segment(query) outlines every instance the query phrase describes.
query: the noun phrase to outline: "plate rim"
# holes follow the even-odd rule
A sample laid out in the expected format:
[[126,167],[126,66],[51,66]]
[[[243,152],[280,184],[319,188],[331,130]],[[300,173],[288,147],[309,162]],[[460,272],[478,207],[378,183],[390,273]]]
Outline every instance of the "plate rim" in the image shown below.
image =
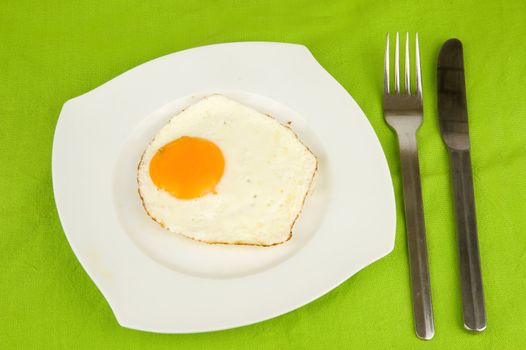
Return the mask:
[[[159,333],[192,333],[216,331],[238,327],[264,321],[289,312],[309,303],[325,294],[338,286],[364,267],[380,259],[391,252],[394,248],[394,241],[396,229],[396,210],[392,182],[386,157],[379,140],[370,123],[361,109],[351,96],[316,60],[305,46],[297,44],[266,42],[236,42],[232,43],[224,43],[202,46],[181,51],[160,57],[142,64],[125,72],[94,89],[86,93],[67,101],[64,105],[58,119],[53,142],[52,159],[52,171],[53,189],[58,213],[64,233],[73,251],[83,268],[93,281],[106,299],[119,323],[124,327]],[[330,77],[356,106],[372,133],[377,148],[382,156],[383,164],[387,174],[390,192],[389,201],[393,210],[390,215],[392,238],[391,244],[375,257],[361,264],[357,264],[352,272],[335,283],[327,284],[326,288],[321,288],[317,293],[313,293],[310,298],[305,299],[287,307],[282,307],[280,311],[273,312],[254,320],[233,322],[222,327],[214,326],[197,329],[188,329],[180,331],[174,331],[170,329],[162,329],[145,325],[144,327],[130,321],[121,309],[111,293],[107,293],[96,273],[87,265],[73,236],[70,232],[71,228],[67,227],[64,211],[59,203],[61,198],[59,181],[56,176],[58,171],[57,167],[58,151],[57,131],[60,132],[60,126],[63,121],[69,106],[83,98],[92,96],[97,91],[104,87],[106,89],[118,80],[132,72],[143,68],[182,53],[186,54],[200,50],[218,47],[223,48],[229,45],[272,46],[287,50],[291,48],[300,49],[303,55],[307,54],[309,60],[313,60],[319,68]]]

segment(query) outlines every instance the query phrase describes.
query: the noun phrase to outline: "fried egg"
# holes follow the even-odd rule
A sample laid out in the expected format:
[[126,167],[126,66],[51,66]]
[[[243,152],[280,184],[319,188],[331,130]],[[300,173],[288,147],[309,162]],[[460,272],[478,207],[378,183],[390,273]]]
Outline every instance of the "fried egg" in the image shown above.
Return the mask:
[[137,176],[139,193],[143,206],[150,217],[166,229],[196,240],[211,243],[238,244],[269,246],[284,242],[291,238],[293,226],[300,214],[317,168],[317,159],[289,127],[281,124],[276,119],[221,95],[211,95],[190,106],[171,119],[157,134],[145,150],[139,163]]

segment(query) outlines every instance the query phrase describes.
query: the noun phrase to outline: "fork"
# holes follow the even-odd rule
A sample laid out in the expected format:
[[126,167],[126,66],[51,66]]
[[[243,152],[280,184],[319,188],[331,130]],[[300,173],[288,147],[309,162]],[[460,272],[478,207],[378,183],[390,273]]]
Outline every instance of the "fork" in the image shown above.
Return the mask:
[[416,33],[415,46],[416,85],[413,93],[411,89],[411,84],[409,42],[409,33],[406,33],[405,50],[405,91],[401,92],[400,83],[399,35],[397,31],[395,41],[394,70],[394,93],[391,93],[390,84],[390,45],[388,32],[385,51],[384,82],[384,116],[387,123],[396,132],[399,143],[400,152],[407,239],[412,295],[414,323],[417,336],[422,339],[429,340],[434,336],[434,326],[430,284],[422,196],[416,134],[423,120],[423,100],[418,33]]

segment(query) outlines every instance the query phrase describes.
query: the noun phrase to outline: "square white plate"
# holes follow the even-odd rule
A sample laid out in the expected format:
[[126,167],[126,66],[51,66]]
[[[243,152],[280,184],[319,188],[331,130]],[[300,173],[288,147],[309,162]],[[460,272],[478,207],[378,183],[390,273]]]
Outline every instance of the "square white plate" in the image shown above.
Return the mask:
[[[393,250],[395,231],[395,206],[392,184],[384,154],[371,126],[353,99],[318,63],[304,46],[278,43],[244,42],[205,46],[168,55],[138,66],[90,92],[67,102],[62,109],[56,129],[53,150],[53,184],[58,211],[66,235],[78,259],[108,301],[119,323],[126,327],[155,332],[184,333],[219,330],[255,323],[293,310],[328,292],[362,268]],[[292,240],[273,247],[210,245],[190,240],[162,229],[147,216],[141,205],[137,190],[136,170],[141,154],[158,129],[180,110],[211,93],[220,93],[273,116],[283,123],[291,122],[291,127],[319,159],[319,169],[314,189],[294,230]]]

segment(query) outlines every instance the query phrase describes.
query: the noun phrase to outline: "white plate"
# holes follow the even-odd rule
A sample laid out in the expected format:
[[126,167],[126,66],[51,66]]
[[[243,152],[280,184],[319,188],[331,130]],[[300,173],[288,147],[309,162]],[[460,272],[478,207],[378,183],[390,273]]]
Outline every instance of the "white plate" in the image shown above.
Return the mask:
[[[278,43],[246,42],[206,46],[171,54],[136,67],[92,91],[69,101],[63,107],[56,129],[53,150],[53,184],[58,211],[66,235],[78,259],[108,301],[119,323],[126,327],[155,332],[180,333],[212,331],[250,324],[283,314],[318,298],[367,265],[393,250],[395,230],[395,208],[393,190],[386,160],[374,132],[363,113],[351,97],[318,63],[304,46]],[[272,247],[209,245],[193,241],[163,230],[146,215],[141,206],[136,187],[136,169],[141,153],[158,129],[173,115],[198,99],[212,93],[220,93],[275,117],[282,122],[292,121],[292,128],[318,157],[320,166],[315,187],[288,243]]]

